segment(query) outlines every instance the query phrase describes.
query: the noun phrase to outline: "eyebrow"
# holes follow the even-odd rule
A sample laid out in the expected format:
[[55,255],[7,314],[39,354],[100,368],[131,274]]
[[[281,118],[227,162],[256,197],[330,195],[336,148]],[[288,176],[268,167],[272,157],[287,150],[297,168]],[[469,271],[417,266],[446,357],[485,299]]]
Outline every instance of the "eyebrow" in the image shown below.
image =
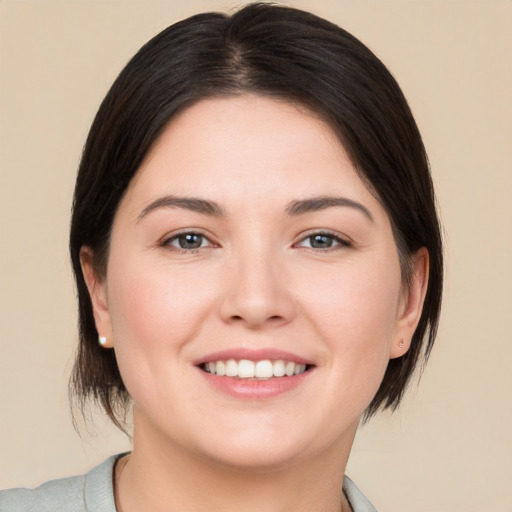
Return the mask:
[[356,209],[362,213],[373,223],[374,219],[370,211],[362,204],[353,200],[343,197],[322,196],[293,201],[287,206],[286,211],[287,215],[297,216],[309,212],[317,211],[333,207],[347,207]]
[[179,197],[170,195],[157,199],[144,208],[139,215],[137,220],[139,221],[155,210],[162,208],[180,208],[189,210],[203,214],[213,216],[222,216],[224,212],[221,206],[213,201],[191,197]]
[[[181,197],[169,195],[157,199],[144,208],[137,218],[138,222],[155,210],[162,208],[183,208],[203,214],[218,217],[224,214],[223,208],[217,203],[213,201],[191,197]],[[360,203],[350,199],[342,197],[321,196],[300,200],[296,200],[289,203],[285,210],[288,215],[295,216],[301,215],[308,212],[317,211],[333,207],[348,207],[357,209],[361,212],[373,223],[374,219],[372,215],[368,209]]]

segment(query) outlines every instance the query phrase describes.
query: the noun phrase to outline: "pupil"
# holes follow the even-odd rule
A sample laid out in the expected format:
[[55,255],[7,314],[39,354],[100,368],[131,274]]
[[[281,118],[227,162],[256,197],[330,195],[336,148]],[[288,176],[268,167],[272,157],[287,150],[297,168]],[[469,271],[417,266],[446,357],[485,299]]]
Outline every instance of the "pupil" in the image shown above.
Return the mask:
[[202,243],[202,236],[197,234],[192,234],[184,234],[179,237],[179,244],[181,248],[186,249],[191,249],[200,248]]
[[317,248],[328,248],[332,246],[332,242],[333,242],[331,237],[326,235],[316,235],[312,237],[312,247]]

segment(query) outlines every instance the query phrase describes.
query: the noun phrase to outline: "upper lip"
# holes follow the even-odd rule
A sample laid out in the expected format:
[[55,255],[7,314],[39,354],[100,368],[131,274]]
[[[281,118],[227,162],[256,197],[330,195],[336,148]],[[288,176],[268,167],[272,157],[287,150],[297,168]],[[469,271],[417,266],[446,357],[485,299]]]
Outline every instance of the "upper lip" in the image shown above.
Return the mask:
[[197,359],[193,363],[194,365],[198,365],[210,362],[225,361],[230,359],[239,360],[243,359],[250,360],[255,362],[263,360],[280,360],[298,363],[298,364],[313,365],[313,362],[292,352],[273,348],[251,349],[239,347],[241,348],[234,348],[217,351]]

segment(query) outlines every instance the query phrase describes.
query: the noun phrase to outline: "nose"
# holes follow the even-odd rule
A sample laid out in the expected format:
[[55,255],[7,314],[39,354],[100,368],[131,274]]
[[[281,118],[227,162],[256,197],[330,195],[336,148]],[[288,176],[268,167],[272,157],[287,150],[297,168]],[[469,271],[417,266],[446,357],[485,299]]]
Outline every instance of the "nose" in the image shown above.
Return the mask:
[[291,321],[295,315],[295,307],[288,281],[282,265],[274,255],[260,253],[245,257],[241,255],[229,264],[229,268],[225,282],[225,291],[220,308],[220,314],[224,322],[238,324],[254,330],[283,325]]

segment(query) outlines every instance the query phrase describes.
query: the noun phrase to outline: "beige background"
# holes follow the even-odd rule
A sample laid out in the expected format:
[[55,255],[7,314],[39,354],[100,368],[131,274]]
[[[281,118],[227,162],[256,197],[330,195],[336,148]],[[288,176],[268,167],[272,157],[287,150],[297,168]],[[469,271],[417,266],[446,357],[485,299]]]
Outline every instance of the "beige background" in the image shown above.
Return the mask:
[[[512,512],[512,371],[512,339],[510,323],[512,298],[512,1],[296,1],[289,3],[323,15],[351,31],[373,49],[392,70],[409,99],[429,151],[446,232],[447,276],[444,310],[438,344],[418,389],[414,386],[399,414],[380,416],[359,432],[348,471],[381,512]],[[241,3],[227,0],[133,1],[34,1],[0,0],[0,343],[0,487],[35,484],[47,479],[83,471],[108,455],[128,448],[128,441],[100,419],[95,430],[83,428],[81,439],[72,428],[66,386],[76,339],[75,303],[67,253],[67,236],[72,188],[81,148],[96,109],[118,71],[143,42],[170,23],[201,10],[230,9]]]

